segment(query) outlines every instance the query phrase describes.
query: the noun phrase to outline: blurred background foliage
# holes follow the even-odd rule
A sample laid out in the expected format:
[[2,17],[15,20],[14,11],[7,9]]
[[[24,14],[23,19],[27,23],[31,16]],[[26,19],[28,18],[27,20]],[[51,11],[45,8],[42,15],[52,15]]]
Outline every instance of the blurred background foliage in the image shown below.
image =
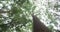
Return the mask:
[[[0,13],[0,32],[29,32],[29,31],[32,32],[32,18],[31,17],[32,10],[36,7],[33,4],[31,4],[29,0],[0,0],[1,10],[6,12],[6,13],[4,13],[2,12]],[[32,8],[33,8],[33,9]]]
[[[59,5],[57,0],[56,1],[54,0],[54,2],[51,0],[0,0],[0,32],[32,32],[33,28],[32,25],[33,27],[33,23],[31,15],[33,12],[35,16],[36,15],[44,24],[54,32],[58,31],[57,30],[56,28],[55,30],[55,25],[57,28],[58,23],[57,20],[58,16],[56,19],[56,15],[60,16],[56,13],[60,11],[58,8],[60,7],[60,5]],[[45,4],[45,2],[46,2],[46,3]],[[55,2],[56,2],[56,3],[55,4]],[[52,12],[53,11],[55,12]]]

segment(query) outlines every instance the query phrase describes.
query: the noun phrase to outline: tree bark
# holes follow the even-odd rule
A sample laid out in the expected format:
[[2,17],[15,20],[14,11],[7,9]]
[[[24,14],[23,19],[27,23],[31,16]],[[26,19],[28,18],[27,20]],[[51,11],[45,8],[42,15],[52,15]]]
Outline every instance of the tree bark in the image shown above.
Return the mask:
[[32,15],[33,19],[33,32],[50,32],[52,31],[48,29],[38,18],[34,15]]

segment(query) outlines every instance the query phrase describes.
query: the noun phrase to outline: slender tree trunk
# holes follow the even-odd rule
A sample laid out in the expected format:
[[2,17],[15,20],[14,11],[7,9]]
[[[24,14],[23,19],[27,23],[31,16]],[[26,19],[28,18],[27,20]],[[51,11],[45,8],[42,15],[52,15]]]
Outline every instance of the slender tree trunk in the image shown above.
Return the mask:
[[32,15],[33,19],[33,32],[51,32],[51,30],[50,30],[39,20],[36,16]]

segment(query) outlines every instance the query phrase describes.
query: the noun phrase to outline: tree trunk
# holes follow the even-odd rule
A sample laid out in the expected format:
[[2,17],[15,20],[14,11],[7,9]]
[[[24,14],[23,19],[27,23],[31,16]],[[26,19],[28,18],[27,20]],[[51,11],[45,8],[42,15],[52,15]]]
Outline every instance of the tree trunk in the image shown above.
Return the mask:
[[50,30],[39,20],[36,16],[32,15],[33,19],[33,32],[51,32],[51,30]]

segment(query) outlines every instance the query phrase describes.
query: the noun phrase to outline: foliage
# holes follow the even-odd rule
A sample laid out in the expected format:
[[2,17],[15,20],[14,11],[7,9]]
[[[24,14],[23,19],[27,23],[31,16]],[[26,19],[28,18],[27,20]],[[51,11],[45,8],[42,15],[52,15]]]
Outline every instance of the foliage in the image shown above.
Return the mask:
[[[32,29],[32,21],[31,18],[28,17],[31,17],[31,13],[33,9],[32,8],[36,6],[33,6],[30,2],[29,0],[6,0],[4,1],[5,3],[3,3],[3,1],[1,0],[0,2],[1,2],[2,5],[4,6],[1,9],[6,9],[7,11],[10,11],[6,13],[7,14],[7,17],[6,16],[2,15],[2,12],[0,17],[0,32],[13,32],[16,31],[16,32],[28,32],[23,30],[23,29],[25,29],[25,30],[28,29],[28,30],[30,29],[31,30]],[[31,26],[31,29],[30,28],[26,28]],[[11,2],[13,2],[12,4]],[[8,8],[10,6],[10,8]],[[5,14],[4,12],[3,14]],[[26,26],[28,24],[28,26]],[[24,26],[25,28],[23,28]],[[30,23],[30,24],[27,23]],[[10,2],[10,3],[9,2]],[[8,4],[8,5],[7,4]],[[7,5],[7,6],[6,5]],[[33,7],[32,6],[33,6]],[[3,18],[3,19],[2,19]],[[31,25],[30,25],[31,24]]]
[[[39,0],[36,0],[36,3],[38,1],[37,5],[35,6],[32,3],[31,4],[29,0],[0,0],[0,5],[2,10],[4,10],[4,11],[9,11],[7,13],[0,13],[0,32],[14,32],[15,30],[16,32],[32,32],[32,19],[31,19],[31,15],[32,13],[37,12],[37,13],[34,14],[40,15],[40,20],[43,19],[42,21],[46,21],[46,22],[49,22],[48,24],[50,25],[48,26],[54,32],[55,31],[55,29],[53,29],[55,27],[52,25],[52,22],[54,25],[57,25],[57,22],[54,16],[51,12],[49,12],[50,11],[49,9],[54,10],[54,8],[56,8],[57,11],[59,6],[60,7],[60,5],[56,4],[54,6],[52,2],[49,2],[50,0],[48,0],[48,2],[44,0],[42,0],[39,2]],[[53,8],[53,6],[55,7]],[[39,10],[38,12],[37,10]],[[36,7],[36,6],[38,6]],[[35,9],[35,8],[37,8]],[[47,17],[45,18],[45,17]],[[46,2],[46,3],[45,3]],[[48,5],[47,5],[48,4]],[[35,11],[34,10],[35,10]],[[44,19],[43,19],[44,18]],[[50,21],[50,22],[49,21]]]

